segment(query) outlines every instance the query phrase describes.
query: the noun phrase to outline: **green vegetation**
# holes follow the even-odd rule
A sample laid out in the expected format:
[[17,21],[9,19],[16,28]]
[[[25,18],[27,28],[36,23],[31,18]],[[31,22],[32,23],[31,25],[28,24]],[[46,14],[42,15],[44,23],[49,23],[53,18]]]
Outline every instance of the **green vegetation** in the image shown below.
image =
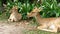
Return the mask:
[[2,0],[0,0],[0,8],[2,5]]
[[60,33],[55,33],[43,31],[37,30],[35,31],[26,31],[23,33],[28,34],[60,34]]
[[44,0],[42,4],[42,5],[44,9],[42,15],[44,17],[59,17],[60,15],[60,7],[57,6],[58,4],[56,0]]
[[58,4],[56,0],[42,0],[38,1],[36,0],[32,2],[33,1],[27,0],[28,1],[24,0],[25,1],[19,0],[14,1],[8,0],[7,1],[7,10],[6,8],[7,13],[6,13],[8,17],[9,15],[9,11],[12,7],[13,5],[17,5],[19,9],[19,11],[18,9],[19,13],[21,13],[23,17],[21,18],[23,19],[27,19],[26,14],[27,16],[27,13],[31,11],[35,6],[40,7],[40,6],[44,8],[43,9],[40,13],[42,16],[43,17],[59,17],[60,15],[60,7],[56,5],[58,5]]

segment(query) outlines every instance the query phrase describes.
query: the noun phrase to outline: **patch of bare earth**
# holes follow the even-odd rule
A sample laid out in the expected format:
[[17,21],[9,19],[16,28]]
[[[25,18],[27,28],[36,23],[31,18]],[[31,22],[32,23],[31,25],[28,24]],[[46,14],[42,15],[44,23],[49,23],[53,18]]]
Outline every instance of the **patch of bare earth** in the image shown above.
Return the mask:
[[36,28],[36,26],[33,26],[29,25],[29,21],[28,23],[25,19],[24,21],[18,22],[12,22],[4,21],[0,21],[0,34],[25,34],[24,31],[27,30],[35,30]]

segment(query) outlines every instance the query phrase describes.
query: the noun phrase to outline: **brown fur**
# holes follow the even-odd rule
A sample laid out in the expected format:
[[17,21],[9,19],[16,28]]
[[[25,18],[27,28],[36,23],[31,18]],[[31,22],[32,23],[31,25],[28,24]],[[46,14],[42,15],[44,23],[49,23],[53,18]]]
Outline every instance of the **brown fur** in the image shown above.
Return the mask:
[[53,32],[57,32],[58,28],[60,25],[59,26],[60,21],[60,17],[56,18],[42,18],[39,13],[42,9],[40,8],[35,7],[31,12],[27,14],[27,17],[35,17],[37,22],[38,22],[40,26],[36,27],[40,30],[43,30]]
[[9,21],[13,21],[11,22],[16,21],[17,21],[21,20],[22,16],[22,15],[18,13],[18,9],[17,6],[13,6],[13,7],[10,11],[11,14],[8,20]]

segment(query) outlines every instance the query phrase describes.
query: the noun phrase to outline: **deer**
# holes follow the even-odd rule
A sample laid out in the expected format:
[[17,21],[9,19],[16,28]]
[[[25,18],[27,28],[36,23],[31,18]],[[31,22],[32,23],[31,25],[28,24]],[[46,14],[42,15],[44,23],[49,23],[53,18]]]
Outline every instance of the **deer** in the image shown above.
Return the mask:
[[18,7],[17,6],[13,6],[11,10],[10,9],[10,14],[11,12],[9,19],[7,20],[12,22],[21,20],[22,16],[19,12],[18,14]]
[[27,17],[29,18],[30,17],[34,17],[39,25],[37,28],[37,29],[46,31],[53,32],[57,32],[58,30],[59,27],[60,29],[59,25],[60,27],[59,22],[60,24],[60,17],[56,18],[54,17],[50,18],[52,17],[48,18],[42,18],[39,12],[43,10],[43,8],[42,7],[36,8],[38,7],[34,7],[32,11],[29,13],[27,13]]

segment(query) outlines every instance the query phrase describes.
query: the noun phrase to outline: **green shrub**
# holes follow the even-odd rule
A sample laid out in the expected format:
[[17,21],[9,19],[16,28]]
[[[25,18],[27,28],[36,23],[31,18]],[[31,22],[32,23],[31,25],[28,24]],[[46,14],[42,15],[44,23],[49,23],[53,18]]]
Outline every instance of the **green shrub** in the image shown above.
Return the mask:
[[[31,12],[31,11],[35,6],[40,7],[40,6],[44,8],[43,9],[40,13],[42,16],[43,17],[59,17],[60,15],[60,7],[56,5],[58,5],[58,4],[56,0],[41,0],[41,2],[37,0],[33,1],[33,3],[30,2],[30,0],[26,0],[28,1],[24,0],[25,1],[20,0],[21,1],[18,0],[13,2],[10,0],[7,1],[7,2],[6,15],[9,16],[9,12],[12,7],[12,6],[17,5],[19,9],[18,12],[22,14],[23,18],[22,16],[22,19],[27,19],[26,14],[27,16],[27,13]],[[37,1],[38,1],[38,2],[37,3]],[[40,5],[40,3],[41,3],[41,4]]]
[[18,2],[14,2],[10,1],[12,2],[7,2],[6,14],[9,18],[9,12],[11,8],[15,5],[19,6],[18,7],[18,12],[22,14],[23,18],[22,16],[22,19],[27,19],[26,14],[27,16],[27,13],[31,11],[35,5],[33,4],[31,4],[27,2],[27,3]]
[[42,0],[42,4],[41,4],[43,8],[42,16],[45,17],[59,17],[60,15],[60,8],[56,5],[58,5],[56,0]]

